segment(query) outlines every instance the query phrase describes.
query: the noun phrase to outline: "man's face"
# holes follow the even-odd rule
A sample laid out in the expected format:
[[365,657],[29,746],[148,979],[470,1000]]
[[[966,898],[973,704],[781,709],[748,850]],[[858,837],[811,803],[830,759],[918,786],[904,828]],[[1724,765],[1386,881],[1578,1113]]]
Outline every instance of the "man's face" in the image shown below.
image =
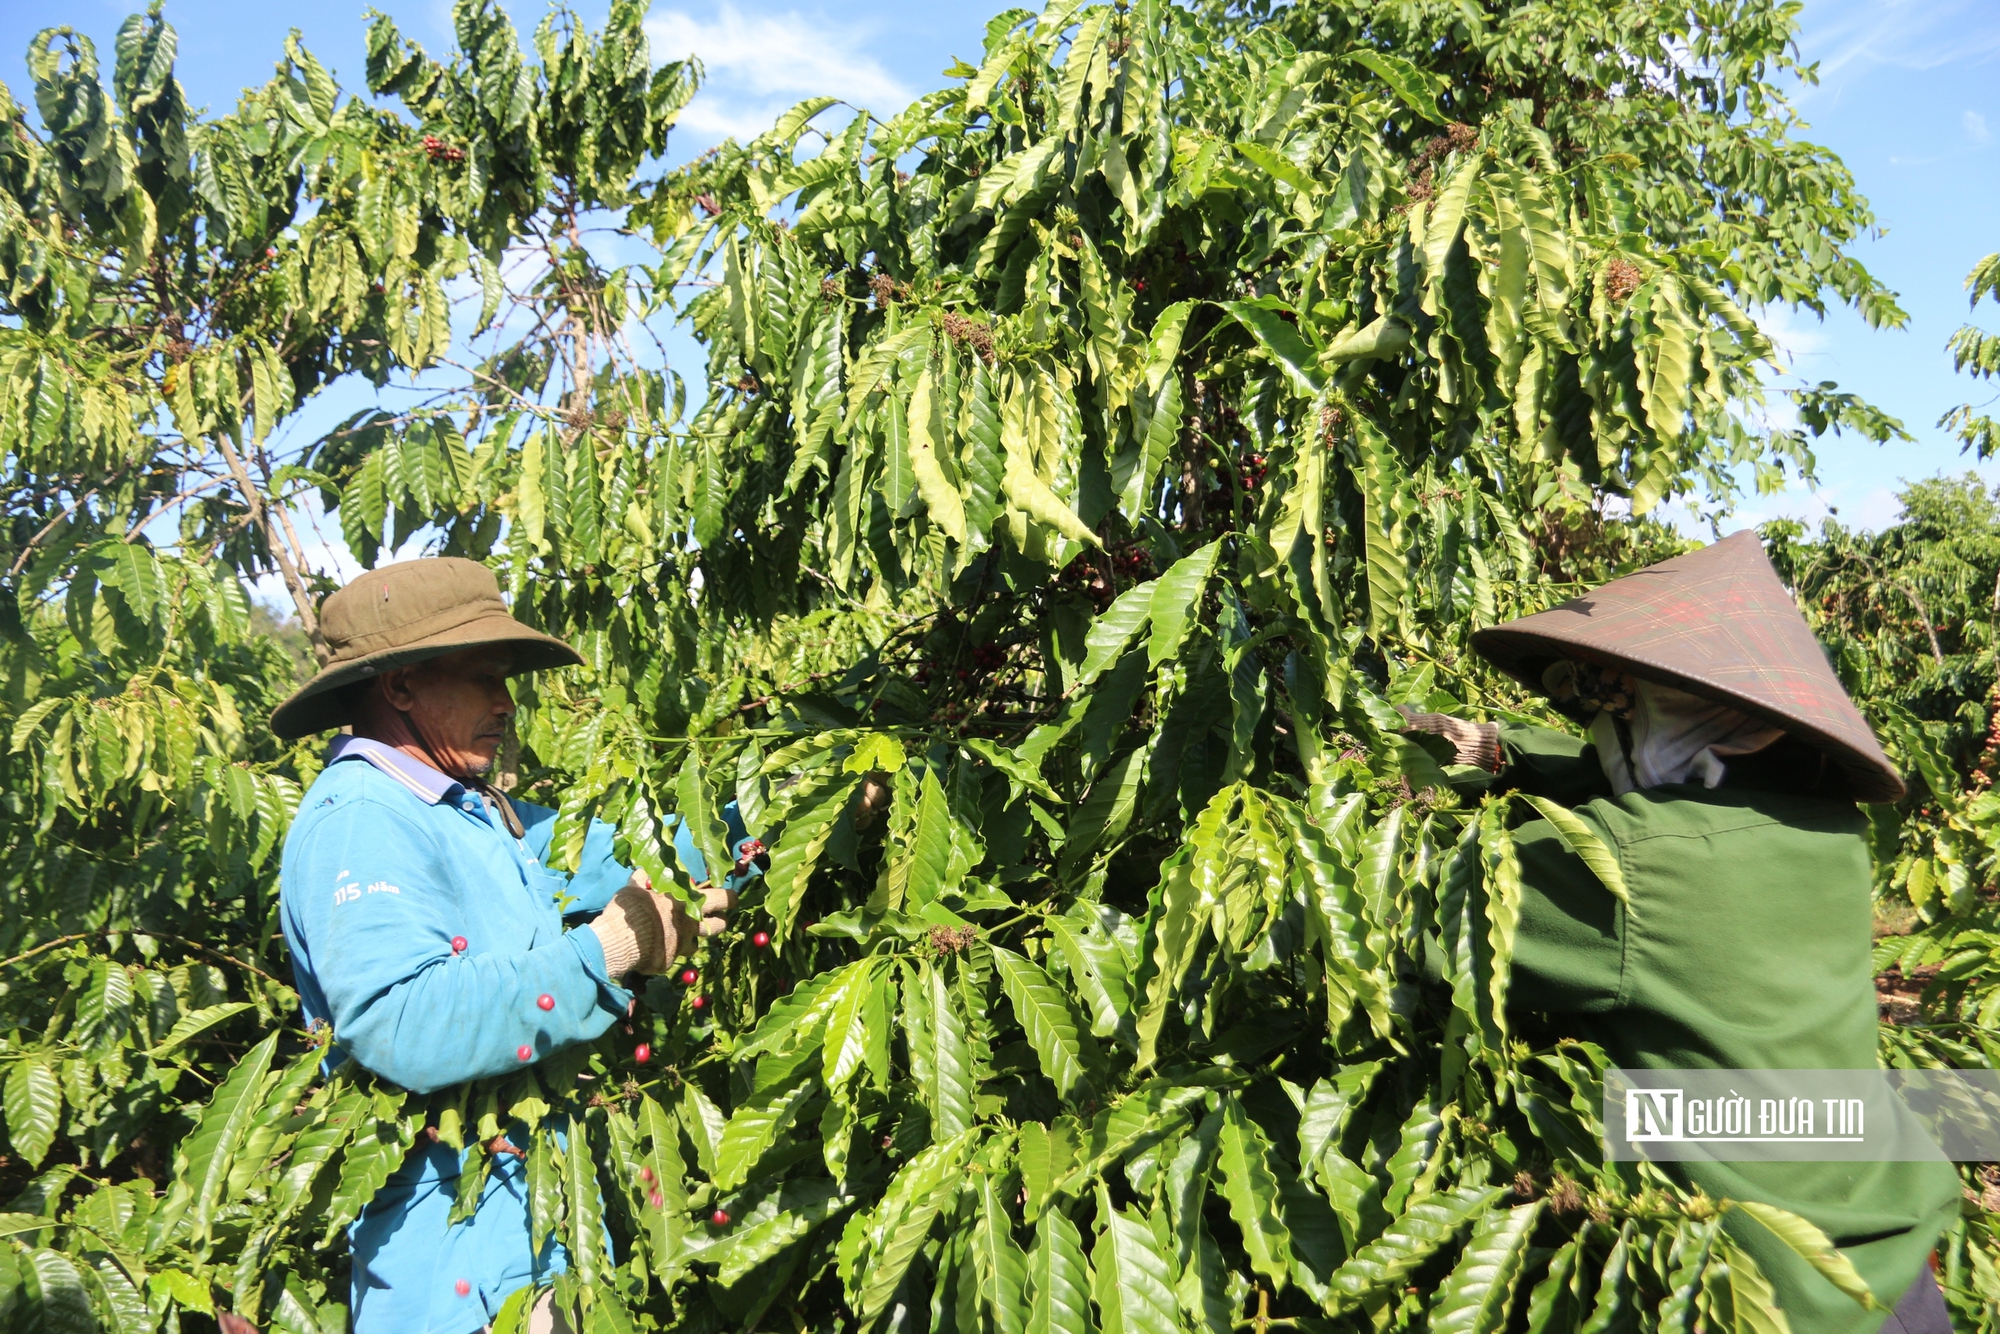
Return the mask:
[[480,648],[464,650],[384,674],[380,682],[387,702],[404,715],[415,732],[444,770],[457,778],[479,777],[490,771],[516,708],[505,680],[513,667],[511,656],[506,650]]

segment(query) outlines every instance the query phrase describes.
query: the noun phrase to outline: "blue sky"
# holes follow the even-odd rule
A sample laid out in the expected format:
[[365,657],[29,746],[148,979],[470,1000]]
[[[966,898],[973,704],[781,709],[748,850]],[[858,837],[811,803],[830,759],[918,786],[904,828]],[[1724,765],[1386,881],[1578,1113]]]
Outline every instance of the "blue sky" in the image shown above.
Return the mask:
[[[1799,378],[1836,381],[1904,420],[1917,443],[1884,447],[1848,440],[1828,440],[1818,449],[1822,488],[1746,499],[1737,519],[1750,522],[1783,515],[1814,521],[1834,509],[1846,523],[1872,528],[1894,520],[1898,482],[1975,466],[1935,424],[1952,405],[1995,393],[1952,373],[1944,342],[1968,317],[1962,278],[1977,260],[2000,246],[2000,4],[1991,0],[1806,0],[1799,43],[1805,59],[1819,63],[1820,83],[1794,94],[1811,138],[1844,157],[1878,214],[1883,234],[1857,246],[1857,253],[1900,297],[1911,321],[1903,331],[1874,331],[1844,310],[1822,322],[1810,314],[1777,309],[1761,314]],[[828,92],[877,109],[891,109],[937,84],[951,57],[975,55],[986,17],[1003,6],[842,0],[803,4],[752,0],[657,0],[649,24],[657,58],[697,52],[708,66],[709,82],[678,130],[675,157],[690,155],[728,134],[756,132],[799,97]],[[181,37],[180,75],[193,101],[221,108],[244,86],[267,78],[288,29],[300,28],[308,46],[352,88],[361,86],[364,5],[342,0],[171,0],[166,11]],[[22,54],[36,30],[63,20],[94,38],[107,61],[116,28],[135,0],[0,0],[0,77],[19,94],[28,91]],[[439,52],[449,47],[449,0],[377,0],[411,36]],[[541,16],[539,0],[511,0],[509,7],[525,28]],[[2000,329],[2000,308],[1988,304],[1982,323]],[[1979,467],[1990,483],[2000,483],[1998,463]],[[577,6],[589,17],[605,7],[588,1]]]

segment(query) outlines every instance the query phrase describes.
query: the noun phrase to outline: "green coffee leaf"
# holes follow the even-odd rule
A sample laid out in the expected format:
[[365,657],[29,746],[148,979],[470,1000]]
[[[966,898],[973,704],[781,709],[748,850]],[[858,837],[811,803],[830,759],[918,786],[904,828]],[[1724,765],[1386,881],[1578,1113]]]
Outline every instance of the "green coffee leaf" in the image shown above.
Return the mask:
[[1025,1334],[1089,1334],[1093,1328],[1088,1305],[1089,1281],[1080,1235],[1072,1222],[1059,1209],[1044,1212],[1036,1225],[1036,1244],[1028,1259],[1028,1281],[1032,1295]]
[[1505,1326],[1513,1303],[1515,1290],[1525,1268],[1530,1240],[1541,1213],[1540,1201],[1514,1208],[1490,1210],[1480,1217],[1456,1266],[1442,1285],[1432,1309],[1432,1328],[1440,1334],[1494,1334]]
[[1054,1083],[1060,1096],[1067,1098],[1085,1082],[1097,1061],[1097,1053],[1087,1034],[1081,1031],[1069,1002],[1037,964],[1005,948],[992,946],[994,965],[1013,1010],[1035,1052],[1043,1071]]
[[1244,1246],[1253,1268],[1271,1282],[1275,1290],[1282,1291],[1290,1280],[1293,1264],[1292,1242],[1281,1209],[1279,1185],[1274,1171],[1270,1147],[1259,1127],[1244,1112],[1240,1101],[1234,1094],[1225,1096],[1217,1159],[1221,1175],[1221,1187],[1232,1217],[1243,1234]]
[[1152,1220],[1135,1210],[1112,1210],[1108,1197],[1100,1194],[1100,1220],[1103,1226],[1090,1256],[1096,1279],[1094,1294],[1104,1334],[1173,1334],[1178,1325],[1178,1303],[1173,1290],[1174,1269],[1162,1243],[1163,1226],[1157,1233]]
[[962,1164],[972,1145],[971,1133],[931,1146],[907,1163],[894,1176],[875,1209],[861,1222],[869,1256],[849,1294],[856,1316],[866,1322],[878,1316],[896,1292],[943,1205],[959,1190]]
[[173,1053],[188,1042],[236,1015],[256,1008],[248,1002],[226,1002],[203,1008],[181,1016],[175,1023],[172,1029],[148,1054],[156,1059]]
[[177,1174],[191,1196],[192,1210],[186,1221],[189,1233],[198,1241],[206,1241],[237,1151],[251,1123],[263,1107],[261,1095],[280,1035],[275,1031],[247,1053],[219,1087],[180,1152],[185,1165]]
[[1631,905],[1629,893],[1617,855],[1573,812],[1543,797],[1522,793],[1521,795],[1555,830],[1566,846],[1582,860],[1613,895],[1630,911]]
[[1738,1201],[1730,1205],[1756,1220],[1837,1288],[1865,1310],[1875,1310],[1881,1303],[1853,1264],[1816,1225],[1796,1214],[1773,1205],[1754,1201]]
[[987,1173],[979,1177],[975,1220],[970,1242],[981,1302],[996,1334],[1026,1334],[1030,1319],[1025,1291],[1026,1259],[1011,1237],[1013,1222],[1004,1205],[993,1177]]
[[1462,1186],[1424,1198],[1395,1220],[1381,1236],[1366,1245],[1335,1272],[1330,1282],[1329,1312],[1337,1314],[1359,1306],[1375,1294],[1400,1284],[1437,1251],[1452,1243],[1469,1221],[1501,1194],[1500,1189]]
[[46,1156],[60,1127],[62,1093],[57,1077],[44,1058],[38,1055],[30,1055],[16,1060],[8,1074],[4,1092],[4,1100],[8,1137],[14,1149],[32,1166],[38,1166]]
[[817,1091],[817,1081],[809,1076],[786,1088],[764,1092],[731,1114],[715,1152],[714,1184],[719,1191],[732,1191],[750,1179],[756,1163],[791,1126],[805,1102]]

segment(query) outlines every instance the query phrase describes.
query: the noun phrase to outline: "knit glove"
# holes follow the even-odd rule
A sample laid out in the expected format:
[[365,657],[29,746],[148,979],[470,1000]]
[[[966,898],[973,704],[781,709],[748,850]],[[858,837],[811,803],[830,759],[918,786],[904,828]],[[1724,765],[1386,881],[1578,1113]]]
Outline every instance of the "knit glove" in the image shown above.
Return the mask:
[[718,934],[726,927],[725,916],[735,908],[737,895],[726,889],[705,885],[702,916],[697,920],[677,896],[656,894],[635,875],[634,882],[618,892],[606,908],[587,928],[597,933],[605,955],[607,972],[614,977],[633,971],[652,975],[666,972],[676,958],[692,952],[697,940]]
[[1497,773],[1501,769],[1503,756],[1500,741],[1500,729],[1497,723],[1475,723],[1434,712],[1418,712],[1408,705],[1397,705],[1407,721],[1405,730],[1424,732],[1442,736],[1454,746],[1454,764],[1477,767],[1488,773]]

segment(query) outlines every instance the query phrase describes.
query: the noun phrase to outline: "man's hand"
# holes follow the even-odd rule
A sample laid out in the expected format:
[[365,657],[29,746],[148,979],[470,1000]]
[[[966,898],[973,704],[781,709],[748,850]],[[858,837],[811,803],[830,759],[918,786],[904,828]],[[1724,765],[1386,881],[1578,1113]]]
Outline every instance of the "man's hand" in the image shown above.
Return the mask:
[[[737,892],[705,882],[697,887],[703,894],[702,916],[696,928],[700,937],[706,938],[720,933],[727,926],[726,917],[735,910],[738,900]],[[674,907],[682,920],[689,920],[686,910],[679,900],[674,900]],[[684,936],[688,943],[681,953],[692,952],[692,940]]]
[[1397,705],[1407,721],[1405,730],[1426,732],[1444,737],[1454,746],[1454,764],[1476,766],[1489,773],[1497,773],[1502,766],[1502,753],[1499,737],[1499,725],[1492,723],[1472,723],[1440,713],[1419,712],[1406,705]]
[[633,970],[647,975],[665,973],[676,958],[693,952],[697,940],[719,934],[726,926],[725,916],[735,908],[737,896],[730,891],[703,884],[704,898],[701,916],[697,919],[676,896],[653,893],[642,873],[635,873],[631,884],[618,892],[589,929],[597,932],[605,954],[607,971],[614,977]]
[[[705,939],[718,934],[725,928],[727,915],[735,910],[738,902],[738,893],[724,888],[720,889],[705,881],[695,886],[704,896],[701,921],[694,924],[694,933]],[[738,873],[765,853],[764,844],[755,840],[747,840],[739,850]],[[651,892],[653,887],[650,877],[643,869],[634,869],[627,885]],[[677,922],[692,922],[691,918],[679,900],[675,899],[672,906],[678,913]],[[679,950],[680,954],[692,953],[692,946],[691,942]],[[692,939],[683,931],[683,938]]]

